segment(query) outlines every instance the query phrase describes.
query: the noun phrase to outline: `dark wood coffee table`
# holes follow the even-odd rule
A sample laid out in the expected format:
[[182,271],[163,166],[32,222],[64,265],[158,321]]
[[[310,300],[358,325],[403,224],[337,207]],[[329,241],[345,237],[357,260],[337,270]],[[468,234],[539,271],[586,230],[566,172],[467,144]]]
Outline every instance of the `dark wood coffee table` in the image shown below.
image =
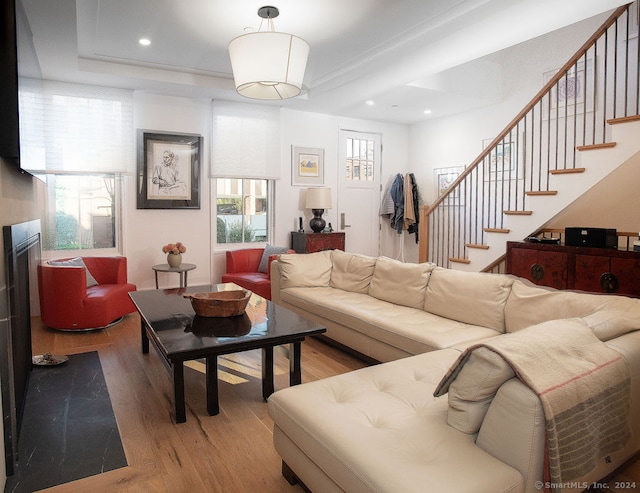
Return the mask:
[[262,348],[262,393],[265,400],[274,392],[273,371],[274,356],[273,347],[290,343],[290,385],[301,384],[301,344],[307,336],[325,333],[325,328],[255,294],[252,295],[244,315],[234,317],[214,318],[196,316],[189,299],[182,298],[185,293],[217,291],[242,288],[234,284],[219,284],[178,289],[138,291],[129,293],[141,317],[141,331],[142,353],[149,353],[149,340],[154,345],[173,375],[175,414],[176,423],[186,422],[184,395],[184,362],[204,358],[206,363],[207,412],[211,415],[219,414],[217,364],[217,356]]

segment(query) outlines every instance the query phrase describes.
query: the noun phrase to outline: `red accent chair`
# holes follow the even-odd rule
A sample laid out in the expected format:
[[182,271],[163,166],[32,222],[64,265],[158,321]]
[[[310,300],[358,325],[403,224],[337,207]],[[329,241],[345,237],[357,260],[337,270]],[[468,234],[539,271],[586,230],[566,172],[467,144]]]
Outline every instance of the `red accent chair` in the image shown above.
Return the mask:
[[[264,252],[264,248],[253,248],[230,251],[226,251],[226,273],[222,275],[221,279],[223,283],[231,282],[251,291],[266,299],[271,300],[270,264],[278,255],[273,255],[269,256],[267,273],[260,272],[258,271]],[[294,250],[287,249],[287,253],[295,253]]]
[[[62,330],[88,330],[106,327],[123,316],[136,310],[128,294],[136,289],[135,285],[127,282],[127,257],[116,256],[114,257],[81,257],[86,266],[52,265],[45,260],[38,265],[38,285],[40,301],[41,318],[46,326]],[[87,269],[98,285],[87,287]],[[55,262],[66,261],[71,259],[60,259]]]

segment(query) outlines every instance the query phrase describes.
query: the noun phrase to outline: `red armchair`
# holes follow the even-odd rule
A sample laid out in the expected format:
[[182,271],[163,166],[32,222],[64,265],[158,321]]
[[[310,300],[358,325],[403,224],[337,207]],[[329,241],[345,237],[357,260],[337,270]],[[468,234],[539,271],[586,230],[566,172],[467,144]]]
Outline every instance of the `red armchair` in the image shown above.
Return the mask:
[[[137,289],[135,285],[127,282],[127,257],[115,257],[81,257],[86,267],[79,265],[53,265],[45,261],[38,264],[38,283],[41,317],[45,325],[59,330],[87,330],[106,327],[126,314],[136,311],[128,293]],[[95,278],[97,285],[88,286],[87,279]],[[61,259],[53,262],[67,262],[72,259]]]
[[[222,283],[232,282],[259,295],[271,301],[270,262],[276,258],[278,254],[270,255],[268,258],[266,272],[260,272],[259,270],[265,248],[254,248],[250,249],[244,249],[226,252],[226,273],[222,275]],[[295,250],[283,249],[287,253],[295,253]]]

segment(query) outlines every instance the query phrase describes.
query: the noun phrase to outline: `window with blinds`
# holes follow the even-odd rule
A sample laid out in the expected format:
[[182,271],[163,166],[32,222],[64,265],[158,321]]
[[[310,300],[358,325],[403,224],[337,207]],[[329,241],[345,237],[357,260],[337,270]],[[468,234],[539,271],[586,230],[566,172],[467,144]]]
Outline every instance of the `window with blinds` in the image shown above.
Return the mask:
[[20,139],[21,167],[33,173],[133,173],[135,169],[134,134],[133,129],[133,91],[127,90],[45,80],[21,78],[19,83]]

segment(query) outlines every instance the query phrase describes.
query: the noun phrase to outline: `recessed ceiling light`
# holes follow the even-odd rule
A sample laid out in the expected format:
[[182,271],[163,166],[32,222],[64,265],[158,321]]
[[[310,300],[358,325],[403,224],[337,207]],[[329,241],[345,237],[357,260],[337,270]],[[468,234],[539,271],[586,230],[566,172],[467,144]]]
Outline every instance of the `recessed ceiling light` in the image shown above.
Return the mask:
[[139,44],[143,45],[144,46],[148,46],[152,43],[151,42],[148,38],[142,38],[140,39],[139,40]]
[[424,114],[428,114],[427,115],[432,113],[432,110],[428,109],[426,109],[425,111],[424,109]]
[[372,100],[367,100],[365,104],[371,106],[375,105],[375,102]]

